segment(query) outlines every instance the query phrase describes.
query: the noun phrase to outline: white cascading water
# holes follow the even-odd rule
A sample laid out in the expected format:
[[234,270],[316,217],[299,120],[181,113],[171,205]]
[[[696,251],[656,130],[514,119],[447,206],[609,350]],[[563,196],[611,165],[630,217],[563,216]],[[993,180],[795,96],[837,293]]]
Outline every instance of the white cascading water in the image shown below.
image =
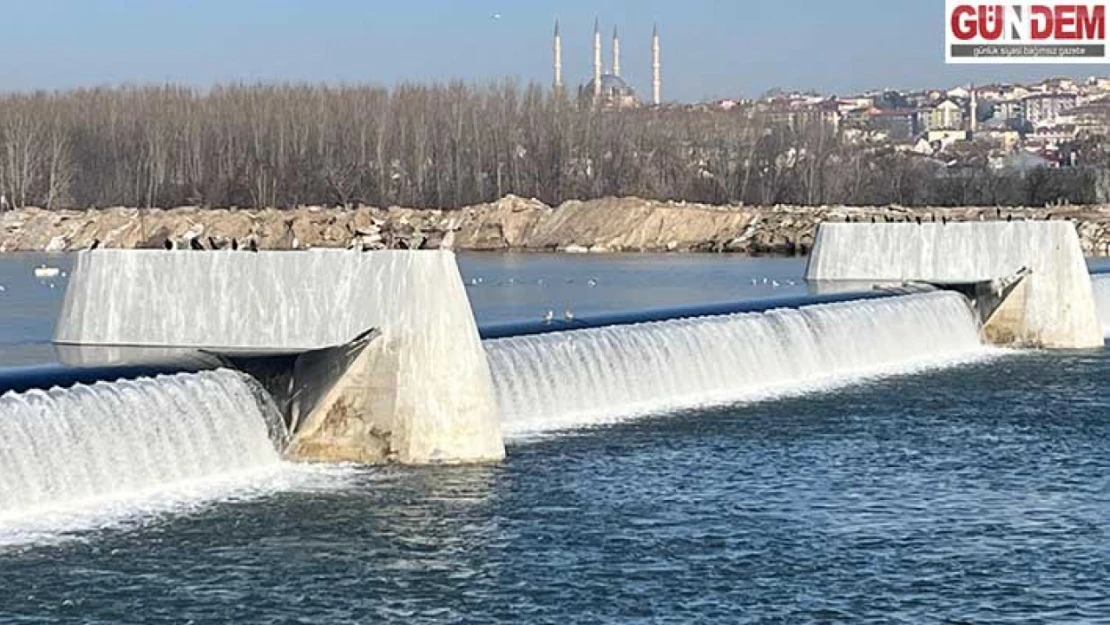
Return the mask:
[[968,359],[992,351],[981,343],[978,324],[964,297],[952,292],[922,294],[726,316],[686,319],[485,341],[500,406],[505,435],[516,436],[601,423],[638,415],[760,398],[867,376],[906,371]]
[[283,436],[281,418],[268,395],[248,376],[228,369],[148,378],[6,394],[0,401],[0,519],[138,495],[196,480],[279,465],[281,460],[274,439]]
[[1110,338],[1110,274],[1103,275],[1092,275],[1091,278],[1096,308],[1103,330],[1104,336]]

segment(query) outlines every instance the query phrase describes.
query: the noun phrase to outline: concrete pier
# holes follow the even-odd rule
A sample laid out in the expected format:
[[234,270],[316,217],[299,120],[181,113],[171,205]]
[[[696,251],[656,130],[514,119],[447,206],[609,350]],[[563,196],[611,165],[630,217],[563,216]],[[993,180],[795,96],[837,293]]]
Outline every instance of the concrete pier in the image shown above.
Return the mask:
[[303,460],[421,463],[454,463],[499,460],[504,454],[490,372],[453,253],[444,252],[314,250],[298,252],[224,252],[99,250],[79,253],[55,335],[55,342],[63,345],[128,346],[187,348],[243,359],[322,350],[349,345],[360,351],[342,359],[319,359],[319,366],[332,367],[341,360],[347,369],[329,372],[313,412],[304,415],[289,450],[290,457]]
[[1090,348],[1103,346],[1103,335],[1095,306],[1091,282],[1074,225],[1068,222],[1001,222],[872,224],[846,223],[821,223],[807,270],[808,280],[867,280],[882,284],[915,281],[935,283],[971,283],[1007,280],[1023,272],[1028,273],[1010,295],[1016,301],[1000,303],[1001,314],[986,320],[988,327],[987,338],[1016,346],[1052,348]]

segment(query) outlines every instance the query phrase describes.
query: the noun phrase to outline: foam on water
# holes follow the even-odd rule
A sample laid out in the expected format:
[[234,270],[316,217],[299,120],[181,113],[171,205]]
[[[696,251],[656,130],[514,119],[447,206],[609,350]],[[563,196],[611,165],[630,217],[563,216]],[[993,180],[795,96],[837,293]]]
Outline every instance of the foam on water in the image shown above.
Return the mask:
[[1110,274],[1103,275],[1092,275],[1091,277],[1096,307],[1101,325],[1103,330],[1104,336],[1110,337]]
[[284,436],[281,418],[268,395],[249,376],[230,370],[218,370],[16,393],[0,396],[0,544],[20,543],[67,531],[109,525],[123,519],[169,510],[194,507],[208,501],[287,488],[301,481],[303,470],[282,463],[278,450]]
[[981,344],[978,324],[964,297],[954,293],[938,292],[876,300],[841,303],[755,313],[678,320],[486,341],[485,345],[494,377],[505,435],[519,437],[542,432],[603,423],[639,415],[767,397],[834,385],[863,377],[904,372],[978,358],[998,352]]

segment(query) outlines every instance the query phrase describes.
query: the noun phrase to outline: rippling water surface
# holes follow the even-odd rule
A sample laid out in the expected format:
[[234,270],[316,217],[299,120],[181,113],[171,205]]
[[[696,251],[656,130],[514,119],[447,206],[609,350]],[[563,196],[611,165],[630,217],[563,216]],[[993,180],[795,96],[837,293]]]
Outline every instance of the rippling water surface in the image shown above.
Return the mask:
[[138,522],[67,533],[64,540],[28,541],[0,548],[0,622],[234,622],[561,623],[584,622],[756,623],[1110,622],[1110,359],[1102,352],[1032,353],[797,397],[582,430],[510,445],[508,461],[493,467],[434,469],[330,469],[316,474],[309,484],[217,500],[185,511],[153,512]]

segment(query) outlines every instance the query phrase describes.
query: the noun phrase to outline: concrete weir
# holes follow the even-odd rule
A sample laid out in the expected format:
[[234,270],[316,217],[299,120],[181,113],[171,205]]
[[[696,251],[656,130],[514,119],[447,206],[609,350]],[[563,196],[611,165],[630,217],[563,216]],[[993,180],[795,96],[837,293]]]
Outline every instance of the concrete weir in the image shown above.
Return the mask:
[[882,283],[927,282],[939,286],[960,285],[957,291],[973,284],[989,285],[1000,296],[982,313],[985,339],[998,344],[1046,348],[1091,348],[1103,346],[1103,334],[1097,314],[1091,282],[1074,226],[1068,222],[1022,222],[1003,222],[875,224],[829,223],[820,224],[807,270],[808,280],[849,280]]
[[395,462],[409,464],[482,462],[502,459],[504,452],[491,375],[453,253],[444,252],[314,250],[298,252],[223,252],[101,250],[79,253],[55,335],[56,344],[94,349],[78,350],[80,359],[97,352],[118,355],[130,349],[170,348],[201,351],[256,376],[274,395],[294,429],[285,453],[292,459],[311,461]]

